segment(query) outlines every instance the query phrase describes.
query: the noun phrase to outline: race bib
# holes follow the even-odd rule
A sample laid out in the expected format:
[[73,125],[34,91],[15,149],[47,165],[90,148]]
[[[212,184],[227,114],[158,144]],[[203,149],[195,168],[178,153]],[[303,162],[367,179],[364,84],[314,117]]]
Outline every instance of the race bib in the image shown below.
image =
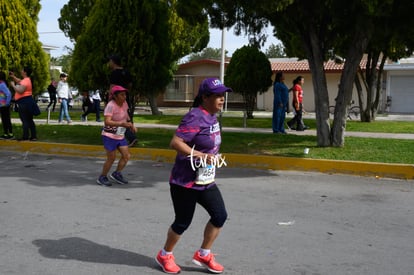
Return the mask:
[[117,127],[116,135],[124,136],[125,132],[126,132],[126,128],[124,127]]
[[215,166],[209,165],[206,167],[201,167],[197,169],[197,175],[196,179],[195,184],[200,185],[207,185],[215,181]]

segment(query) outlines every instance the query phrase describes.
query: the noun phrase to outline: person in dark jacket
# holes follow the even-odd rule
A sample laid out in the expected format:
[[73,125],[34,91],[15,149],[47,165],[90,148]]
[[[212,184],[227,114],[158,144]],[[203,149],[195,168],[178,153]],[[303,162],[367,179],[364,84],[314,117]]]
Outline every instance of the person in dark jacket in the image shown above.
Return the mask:
[[276,75],[273,90],[274,95],[273,108],[272,127],[273,133],[277,133],[286,134],[284,126],[287,108],[288,108],[289,96],[289,92],[288,88],[284,83],[284,77],[282,72],[278,72]]
[[[132,77],[128,70],[127,70],[122,66],[121,59],[118,55],[111,55],[108,59],[108,65],[111,70],[109,77],[110,89],[115,85],[118,85],[124,87],[129,91],[131,91],[132,85]],[[129,130],[126,130],[125,136],[128,141],[128,147],[132,147],[136,144],[138,140],[136,134]],[[134,105],[131,101],[130,94],[128,94],[127,99],[127,103],[129,107],[129,114],[132,122],[133,121]]]
[[49,110],[50,106],[52,106],[52,113],[53,111],[54,113],[57,100],[57,92],[56,88],[57,84],[52,78],[52,80],[47,89],[49,94],[49,97],[50,101],[46,109],[47,110]]

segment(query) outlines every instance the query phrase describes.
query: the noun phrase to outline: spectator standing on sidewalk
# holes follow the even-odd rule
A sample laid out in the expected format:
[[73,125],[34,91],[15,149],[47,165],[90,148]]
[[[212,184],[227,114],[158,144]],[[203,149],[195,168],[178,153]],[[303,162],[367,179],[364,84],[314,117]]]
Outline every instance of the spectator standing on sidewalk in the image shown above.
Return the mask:
[[86,121],[87,117],[87,115],[93,112],[94,112],[94,108],[93,101],[88,90],[84,90],[82,93],[82,109],[83,113],[81,116],[81,120],[82,122]]
[[103,166],[101,174],[97,180],[98,185],[109,186],[113,185],[109,181],[107,176],[116,158],[116,150],[120,152],[121,156],[116,169],[110,176],[110,178],[119,184],[127,184],[128,182],[121,173],[129,160],[130,156],[127,142],[125,138],[125,132],[128,127],[135,134],[136,129],[130,120],[128,112],[128,106],[126,102],[127,90],[123,87],[116,85],[111,87],[110,96],[110,100],[106,106],[104,112],[104,127],[102,131],[102,138],[104,147],[106,151],[107,158]]
[[83,102],[82,104],[84,113],[81,116],[81,121],[86,121],[86,118],[89,113],[91,113],[95,112],[96,116],[96,122],[101,122],[100,115],[101,110],[100,107],[101,99],[99,90],[95,90],[97,91],[90,93],[86,91],[83,94]]
[[49,110],[50,106],[52,106],[52,113],[53,111],[54,113],[57,100],[57,96],[56,83],[52,78],[52,80],[47,89],[49,94],[49,97],[50,101],[46,109],[47,110]]
[[100,118],[100,114],[101,110],[100,105],[101,101],[100,90],[96,90],[91,96],[91,97],[93,101],[94,109],[96,116],[96,122],[101,122]]
[[289,91],[288,87],[284,83],[284,77],[282,72],[278,72],[276,75],[274,84],[273,89],[274,97],[273,106],[272,127],[273,133],[287,134],[286,133],[284,126],[286,114],[287,109],[289,100]]
[[292,94],[293,92],[293,97],[292,104],[295,111],[295,115],[287,124],[289,128],[298,131],[303,131],[307,129],[309,129],[309,127],[305,126],[303,122],[302,115],[303,117],[303,91],[302,87],[304,83],[304,77],[300,76],[299,76],[293,81]]
[[12,95],[6,84],[6,74],[2,71],[0,71],[0,110],[1,120],[3,127],[4,135],[3,133],[2,138],[7,139],[13,139],[14,135],[12,129],[10,106],[12,97]]
[[201,205],[209,214],[210,218],[204,229],[204,238],[199,249],[193,255],[192,262],[197,265],[206,267],[210,271],[214,273],[223,273],[224,267],[215,261],[214,254],[210,252],[212,246],[227,218],[226,208],[221,194],[215,182],[215,158],[220,158],[219,151],[221,140],[220,127],[216,115],[223,107],[226,92],[231,92],[231,88],[225,87],[217,78],[207,78],[200,85],[198,94],[194,101],[192,109],[184,116],[171,141],[170,146],[177,151],[175,162],[170,177],[170,192],[175,214],[175,218],[167,233],[167,238],[163,248],[158,253],[155,259],[164,272],[174,274],[179,273],[181,269],[175,262],[173,250],[182,235],[191,224],[197,203]]
[[69,113],[68,109],[69,107],[69,101],[71,97],[69,86],[67,82],[67,76],[65,73],[61,73],[60,76],[60,81],[58,82],[57,89],[57,93],[58,99],[61,105],[60,108],[60,112],[58,122],[61,123],[64,116],[66,119],[68,124],[72,123]]
[[[131,92],[132,84],[132,77],[128,70],[127,70],[122,66],[121,59],[118,55],[111,55],[108,60],[108,65],[111,71],[109,78],[110,88],[114,85],[118,85],[126,88]],[[138,140],[136,134],[127,129],[125,136],[128,141],[128,146],[132,147],[136,144]],[[134,105],[131,101],[130,94],[127,94],[127,102],[129,109],[129,116],[133,122],[134,109]]]
[[[37,132],[35,123],[33,117],[34,101],[32,91],[33,87],[31,78],[32,70],[30,67],[26,66],[21,70],[22,79],[18,78],[14,73],[15,72],[10,72],[9,75],[12,79],[10,85],[15,92],[14,97],[18,108],[19,116],[22,122],[23,132],[23,136],[20,140],[24,140],[37,141]],[[30,137],[28,136],[30,131]]]

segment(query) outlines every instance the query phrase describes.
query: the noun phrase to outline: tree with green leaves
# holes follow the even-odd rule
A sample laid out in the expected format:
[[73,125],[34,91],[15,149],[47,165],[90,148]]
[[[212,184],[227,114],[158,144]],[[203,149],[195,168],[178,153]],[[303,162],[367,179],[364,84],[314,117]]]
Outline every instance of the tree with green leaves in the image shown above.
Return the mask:
[[38,94],[46,88],[49,77],[48,66],[48,59],[46,54],[42,48],[42,46],[38,39],[37,28],[38,13],[40,9],[39,1],[27,1],[1,1],[0,30],[0,61],[1,69],[5,70],[14,71],[17,75],[24,66],[28,66],[32,68],[33,92],[34,95]]
[[[312,74],[315,97],[317,128],[317,140],[318,146],[331,146],[340,147],[344,146],[348,107],[351,101],[354,83],[357,79],[357,72],[361,71],[360,64],[362,57],[366,52],[372,40],[380,34],[384,25],[380,22],[390,17],[392,8],[395,1],[364,1],[358,0],[345,2],[340,0],[328,1],[323,0],[310,2],[301,0],[297,0],[283,9],[284,17],[279,12],[267,17],[275,27],[277,36],[285,45],[289,56],[307,57]],[[341,54],[345,61],[337,96],[335,107],[334,119],[331,128],[328,111],[329,100],[324,69],[324,62],[330,57],[329,52],[333,49]],[[366,68],[371,74],[377,70],[378,62],[377,57],[369,60]],[[372,106],[372,98],[368,97],[367,100],[370,110]],[[352,20],[350,20],[350,14],[352,14]],[[369,81],[375,81],[372,77]]]
[[217,48],[215,48],[207,47],[200,52],[198,53],[193,53],[189,55],[188,60],[189,61],[195,61],[205,59],[221,60],[221,49]]
[[282,44],[276,44],[278,45],[272,44],[271,44],[268,49],[265,50],[265,55],[269,58],[280,58],[287,57],[284,51],[284,48]]
[[71,0],[63,6],[60,12],[61,17],[58,20],[59,24],[59,28],[63,31],[65,35],[71,39],[71,41],[76,42],[79,35],[83,32],[85,23],[86,23],[89,13],[97,0]]
[[381,93],[383,89],[383,81],[384,65],[388,59],[396,61],[401,58],[411,56],[414,51],[414,17],[410,15],[414,7],[414,2],[407,0],[393,1],[393,4],[375,21],[375,30],[369,43],[366,52],[367,63],[365,67],[358,70],[358,75],[355,79],[355,84],[358,94],[360,111],[360,118],[362,122],[370,122],[375,120],[381,97]]
[[[353,85],[362,79],[363,85],[357,85],[362,113],[361,119],[369,122],[376,112],[379,102],[382,69],[390,47],[389,41],[395,42],[390,34],[402,33],[397,30],[407,23],[409,16],[401,16],[401,12],[396,11],[397,5],[407,10],[413,5],[412,1],[362,1],[358,0],[345,2],[340,0],[330,1],[310,1],[297,0],[282,9],[284,16],[279,11],[266,16],[275,27],[275,32],[278,38],[282,40],[289,56],[297,56],[307,58],[311,69],[314,88],[317,124],[317,141],[319,146],[328,146],[343,147],[345,141],[344,136],[347,119],[347,111],[352,97]],[[323,66],[324,62],[330,57],[329,52],[333,49],[344,57],[345,61],[337,96],[334,118],[331,129],[327,109],[329,101],[326,84],[326,78]],[[363,75],[360,63],[364,53],[368,53],[368,61]],[[402,35],[403,39],[398,41],[404,48],[409,35]],[[364,100],[361,87],[366,87],[367,96]],[[362,103],[366,101],[366,105],[363,109]],[[381,55],[383,57],[382,61],[378,62]],[[351,21],[349,14],[353,15]],[[360,77],[356,76],[359,71]]]
[[[75,10],[86,17],[65,14],[61,21],[67,21],[68,26],[73,18],[83,21],[83,25],[79,27],[79,33],[72,35],[76,41],[70,75],[72,79],[80,89],[107,89],[108,85],[106,59],[108,55],[115,53],[123,58],[123,66],[129,70],[133,77],[133,88],[130,94],[134,99],[145,97],[149,100],[153,114],[159,113],[155,100],[156,96],[163,92],[167,84],[171,81],[177,60],[193,51],[199,51],[207,45],[209,36],[207,21],[197,23],[193,25],[180,18],[175,11],[175,1],[159,1],[141,0],[132,2],[127,0],[118,1],[112,0],[102,0],[95,3],[88,14]],[[70,0],[69,4],[73,1],[79,3],[79,0]]]
[[38,20],[38,15],[40,11],[41,7],[40,1],[38,0],[22,0],[20,1],[25,8],[29,17],[34,21],[37,26]]
[[71,68],[72,55],[70,54],[66,54],[68,55],[62,55],[58,57],[51,57],[50,64],[56,66],[61,66],[63,72],[69,72],[71,71],[70,67]]
[[253,112],[256,105],[257,93],[261,94],[267,91],[272,84],[271,76],[272,76],[271,64],[266,56],[263,52],[259,51],[257,47],[253,46],[243,46],[243,47],[235,51],[227,68],[225,76],[225,84],[232,88],[234,92],[242,94],[244,101],[246,114],[249,119],[253,118]]
[[[288,56],[295,56],[307,59],[311,71],[315,97],[317,129],[317,146],[344,146],[344,132],[346,128],[347,108],[351,100],[353,84],[359,65],[372,33],[372,20],[377,12],[383,8],[380,4],[371,3],[360,1],[343,2],[338,0],[330,1],[321,0],[317,1],[309,1],[297,0],[283,8],[283,17],[281,12],[268,13],[267,17],[275,28],[277,36],[284,44]],[[344,48],[346,61],[344,68],[336,101],[335,116],[331,132],[329,114],[329,99],[324,68],[324,62],[329,58],[328,54],[330,50],[337,47],[340,44]],[[349,14],[354,15],[351,21],[349,18]]]
[[[413,5],[412,1],[406,0],[402,1],[392,0],[385,1],[377,0],[353,0],[349,1],[335,0],[331,1],[323,0],[310,1],[306,0],[281,0],[277,1],[265,0],[252,1],[248,0],[237,0],[205,1],[194,4],[195,0],[189,1],[182,1],[182,12],[194,19],[199,17],[199,13],[209,15],[213,24],[220,25],[225,17],[226,27],[236,24],[235,28],[254,35],[250,44],[260,46],[264,37],[260,33],[263,28],[269,21],[275,28],[275,35],[283,42],[287,55],[307,59],[312,73],[312,79],[315,95],[317,131],[317,145],[322,147],[331,146],[339,147],[344,146],[344,135],[346,127],[347,108],[351,100],[353,87],[363,54],[365,53],[372,40],[386,26],[377,23],[392,16],[392,11],[399,5],[409,11]],[[331,128],[329,116],[329,100],[324,67],[324,62],[330,57],[329,52],[333,49],[341,49],[345,62],[337,95],[334,120]],[[394,31],[399,27],[406,25],[410,26],[411,16],[394,18],[394,24],[387,25]],[[408,31],[399,42],[411,40]],[[376,68],[377,63],[371,63],[369,69]],[[389,49],[381,47],[381,51],[385,52]],[[191,15],[189,9],[193,10]]]

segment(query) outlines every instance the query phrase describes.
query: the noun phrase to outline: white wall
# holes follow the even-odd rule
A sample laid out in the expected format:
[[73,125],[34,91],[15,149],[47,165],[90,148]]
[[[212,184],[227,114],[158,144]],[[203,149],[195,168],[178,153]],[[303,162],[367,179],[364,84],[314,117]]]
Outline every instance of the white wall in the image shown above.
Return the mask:
[[[305,81],[303,86],[304,96],[303,102],[305,110],[309,112],[315,112],[315,102],[313,86],[311,75],[310,73],[298,74],[284,73],[285,79],[285,84],[290,88],[292,87],[292,83],[295,78],[300,75],[304,77]],[[340,73],[326,73],[327,82],[327,86],[329,95],[329,106],[334,106],[336,97],[338,92],[338,85],[340,81]],[[261,95],[258,95],[257,102],[257,106],[259,110],[273,111],[273,86],[271,86],[268,91]],[[354,88],[353,95],[353,99],[356,104],[358,101],[357,92]],[[290,105],[292,100],[292,96],[290,93],[290,99],[289,103]]]

